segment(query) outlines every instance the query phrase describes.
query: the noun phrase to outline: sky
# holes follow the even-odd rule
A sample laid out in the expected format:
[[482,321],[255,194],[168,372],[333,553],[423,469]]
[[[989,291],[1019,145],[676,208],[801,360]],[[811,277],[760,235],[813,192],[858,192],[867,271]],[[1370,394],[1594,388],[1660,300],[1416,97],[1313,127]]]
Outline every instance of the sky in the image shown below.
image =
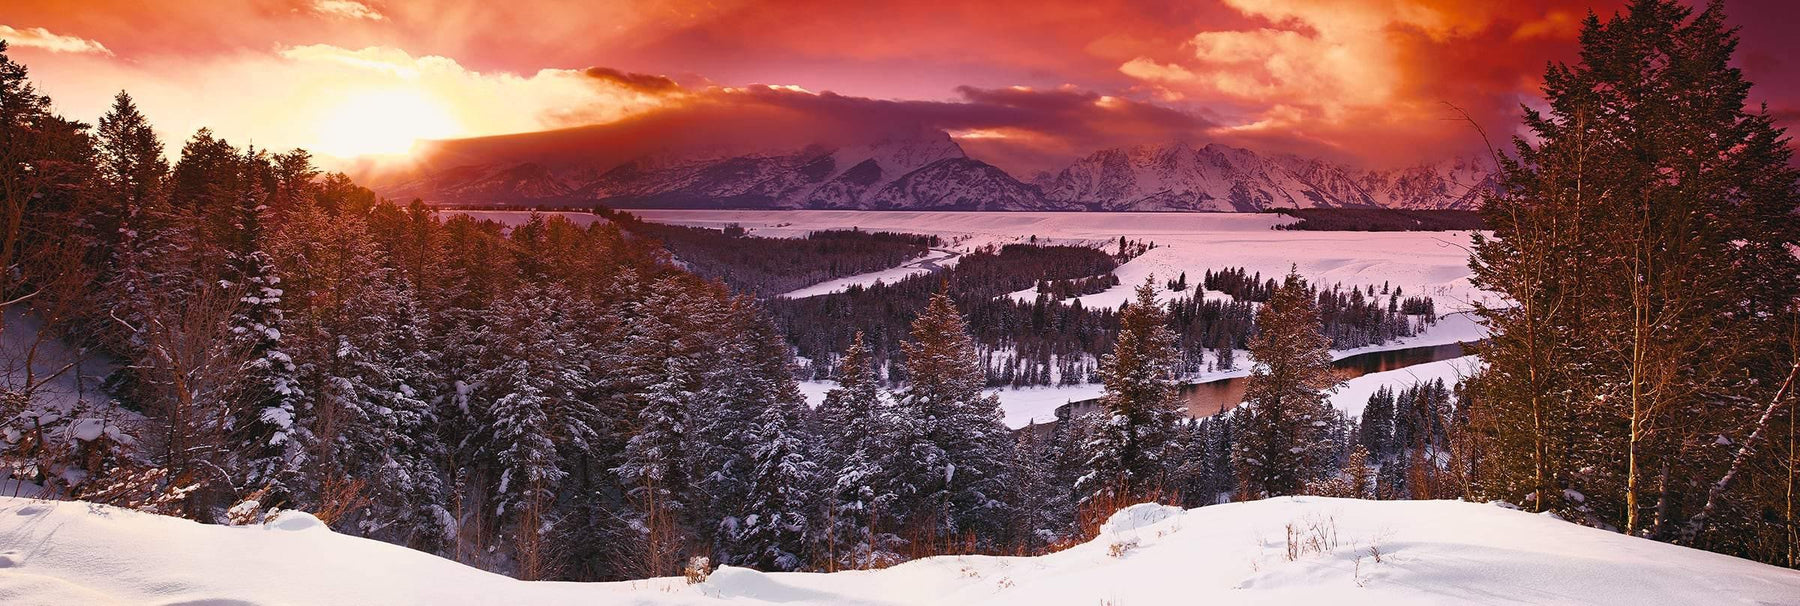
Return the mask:
[[[968,153],[1021,176],[1057,167],[1097,149],[1151,143],[1225,143],[1270,152],[1302,153],[1374,168],[1405,166],[1478,150],[1482,142],[1462,113],[1497,137],[1516,131],[1520,104],[1534,102],[1546,62],[1574,60],[1579,21],[1590,11],[1609,16],[1621,2],[1406,0],[1027,0],[867,2],[847,1],[652,0],[570,3],[541,0],[235,0],[82,0],[8,0],[0,8],[0,36],[65,116],[96,120],[120,89],[134,96],[172,149],[202,126],[238,144],[277,149],[304,147],[332,162],[359,156],[404,157],[419,140],[491,136],[571,128],[605,129],[645,147],[677,139],[725,145],[849,139],[924,129],[948,131]],[[1800,6],[1786,0],[1733,0],[1726,6],[1743,39],[1737,60],[1783,125],[1800,118],[1800,44],[1788,29],[1800,16]]]

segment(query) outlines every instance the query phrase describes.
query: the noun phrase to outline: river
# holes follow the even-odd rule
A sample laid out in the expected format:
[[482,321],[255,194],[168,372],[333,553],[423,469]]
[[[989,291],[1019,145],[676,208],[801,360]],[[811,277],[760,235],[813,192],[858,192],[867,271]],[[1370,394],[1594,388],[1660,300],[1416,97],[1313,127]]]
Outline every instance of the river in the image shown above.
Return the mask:
[[[1415,365],[1451,359],[1465,355],[1463,345],[1454,343],[1365,353],[1344,357],[1333,362],[1333,367],[1344,381],[1368,374],[1395,370]],[[1234,408],[1242,402],[1248,381],[1248,377],[1234,377],[1181,385],[1181,394],[1186,401],[1189,416],[1199,418],[1214,415]],[[1071,414],[1079,415],[1096,410],[1100,404],[1097,398],[1070,403],[1067,408]]]

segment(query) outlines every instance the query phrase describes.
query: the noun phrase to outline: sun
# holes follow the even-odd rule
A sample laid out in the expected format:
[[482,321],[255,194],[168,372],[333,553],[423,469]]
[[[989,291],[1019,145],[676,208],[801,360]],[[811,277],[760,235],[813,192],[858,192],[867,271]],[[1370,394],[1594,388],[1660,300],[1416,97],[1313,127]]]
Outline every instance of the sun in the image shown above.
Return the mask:
[[454,137],[460,134],[461,127],[442,103],[418,91],[393,89],[355,92],[348,95],[321,115],[312,149],[317,152],[345,158],[372,155],[403,155],[411,151],[416,142],[421,140]]

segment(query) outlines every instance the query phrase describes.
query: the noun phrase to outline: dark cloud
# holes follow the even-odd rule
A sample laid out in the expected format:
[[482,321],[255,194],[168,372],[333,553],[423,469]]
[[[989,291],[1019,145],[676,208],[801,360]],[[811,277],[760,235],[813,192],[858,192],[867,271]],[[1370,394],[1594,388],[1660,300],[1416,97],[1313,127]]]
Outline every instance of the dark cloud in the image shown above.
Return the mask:
[[679,91],[682,86],[666,76],[627,72],[607,67],[591,67],[582,72],[589,77],[608,83],[641,92],[655,94]]
[[[540,139],[561,142],[577,131],[610,149],[646,149],[656,146],[738,150],[795,147],[811,144],[842,145],[930,131],[947,131],[957,138],[971,155],[1023,176],[1061,164],[1099,148],[1174,140],[1203,141],[1219,125],[1194,113],[1150,103],[1069,88],[1049,89],[958,87],[952,100],[887,100],[770,86],[714,87],[685,93],[666,107],[646,111],[613,125],[579,127]],[[565,124],[578,125],[596,121],[576,107],[558,116]],[[537,153],[522,142],[515,149]]]

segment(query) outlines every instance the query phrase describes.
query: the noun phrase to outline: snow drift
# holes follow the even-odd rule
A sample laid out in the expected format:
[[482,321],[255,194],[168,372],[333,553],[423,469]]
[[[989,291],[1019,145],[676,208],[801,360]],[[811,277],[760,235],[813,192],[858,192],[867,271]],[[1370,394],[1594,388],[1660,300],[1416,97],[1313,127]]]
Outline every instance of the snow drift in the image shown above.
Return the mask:
[[1800,604],[1800,572],[1621,535],[1496,506],[1448,501],[1367,501],[1300,496],[1187,510],[1148,504],[1121,510],[1094,541],[1042,557],[943,556],[876,571],[767,574],[740,568],[722,568],[700,585],[673,578],[611,583],[522,582],[400,547],[333,533],[305,514],[285,514],[262,526],[224,527],[76,502],[0,498],[0,604],[714,604],[1321,604]]

